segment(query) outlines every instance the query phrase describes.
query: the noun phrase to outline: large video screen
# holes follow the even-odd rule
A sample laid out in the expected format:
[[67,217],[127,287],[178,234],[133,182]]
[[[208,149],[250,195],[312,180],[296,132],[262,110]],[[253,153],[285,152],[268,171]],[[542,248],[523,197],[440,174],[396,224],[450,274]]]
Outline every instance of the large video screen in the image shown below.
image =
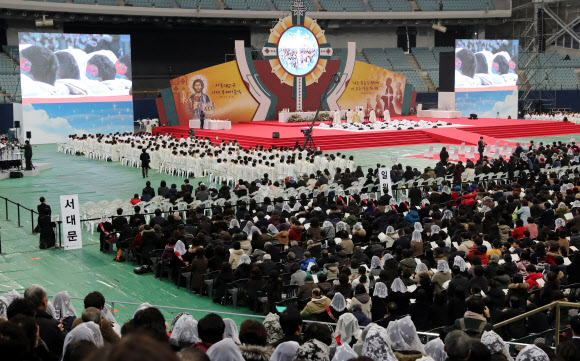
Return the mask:
[[113,34],[76,34],[20,32],[19,37],[20,67],[22,99],[23,103],[56,103],[132,101],[132,77],[130,36]]
[[294,26],[285,31],[280,38],[278,45],[278,57],[281,64],[287,72],[295,76],[304,76],[310,73],[316,67],[319,57],[319,44],[314,34],[307,28],[300,26]]
[[494,91],[517,90],[518,80],[518,52],[519,40],[501,40],[457,39],[455,49],[455,88],[456,92],[467,91]]

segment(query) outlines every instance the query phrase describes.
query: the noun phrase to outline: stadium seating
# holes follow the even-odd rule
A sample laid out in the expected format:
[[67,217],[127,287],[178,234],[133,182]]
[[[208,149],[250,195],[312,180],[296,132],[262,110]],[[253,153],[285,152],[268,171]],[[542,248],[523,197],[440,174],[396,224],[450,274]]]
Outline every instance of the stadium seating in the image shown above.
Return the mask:
[[251,10],[256,11],[269,9],[268,5],[266,0],[222,0],[226,7],[233,10]]
[[426,48],[413,48],[412,52],[415,58],[420,66],[422,70],[439,70],[439,61],[435,57],[433,53],[430,49]]
[[414,69],[412,65],[409,61],[407,57],[402,48],[386,48],[385,52],[390,62],[393,66],[391,69],[396,71],[401,70],[412,70]]
[[220,9],[220,7],[218,3],[214,0],[176,0],[178,4],[181,8],[188,9],[197,9],[198,7],[204,9]]
[[112,6],[120,6],[120,4],[119,0],[73,0],[74,3],[79,4],[93,5]]
[[417,70],[408,70],[406,71],[400,71],[399,73],[407,77],[407,82],[413,85],[415,89],[414,90],[418,92],[428,92],[428,89],[421,76]]
[[[272,2],[275,6],[277,10],[284,11],[289,11],[292,4],[293,4],[294,0],[272,0]],[[312,0],[303,0],[304,4],[308,7],[308,11],[318,11],[318,7],[316,6]]]
[[128,6],[145,7],[169,8],[175,7],[172,1],[170,0],[125,0],[125,4]]

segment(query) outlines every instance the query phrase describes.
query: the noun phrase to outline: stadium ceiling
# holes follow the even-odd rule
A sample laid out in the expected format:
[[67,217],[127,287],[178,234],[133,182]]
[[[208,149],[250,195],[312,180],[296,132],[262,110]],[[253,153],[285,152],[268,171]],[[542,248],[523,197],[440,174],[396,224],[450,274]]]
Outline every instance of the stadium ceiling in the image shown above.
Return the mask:
[[[197,19],[233,19],[237,21],[248,20],[254,21],[262,19],[267,20],[277,19],[286,16],[289,12],[277,11],[253,11],[165,8],[149,8],[145,7],[88,5],[83,4],[34,1],[10,0],[0,0],[1,16],[6,17],[15,16],[24,13],[28,16],[32,13],[46,14],[50,13],[59,14],[74,14],[92,16],[108,16],[120,18],[139,17]],[[307,13],[311,18],[322,20],[349,20],[353,21],[410,20],[414,21],[419,20],[448,19],[467,20],[472,19],[506,19],[511,17],[511,3],[503,9],[497,10],[467,11],[451,11],[379,12],[340,12],[314,11]]]

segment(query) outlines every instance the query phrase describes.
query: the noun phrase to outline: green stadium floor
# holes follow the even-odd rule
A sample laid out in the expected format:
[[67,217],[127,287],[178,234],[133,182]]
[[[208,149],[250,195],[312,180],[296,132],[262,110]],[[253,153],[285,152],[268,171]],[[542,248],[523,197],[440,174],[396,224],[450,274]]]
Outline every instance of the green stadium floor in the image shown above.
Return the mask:
[[[191,294],[183,287],[179,289],[165,278],[161,280],[155,279],[152,274],[136,275],[131,262],[118,263],[113,261],[114,255],[99,252],[98,233],[91,234],[83,228],[83,248],[71,251],[38,249],[38,236],[30,234],[32,229],[30,212],[21,210],[20,223],[23,227],[18,227],[17,207],[9,203],[7,220],[4,202],[0,199],[0,231],[2,251],[0,258],[0,291],[16,290],[22,292],[30,285],[35,283],[43,285],[51,295],[66,289],[71,297],[83,298],[88,293],[97,290],[103,293],[108,301],[132,302],[137,303],[147,302],[151,304],[172,307],[236,313],[247,315],[254,314],[243,306],[235,310],[231,307],[213,304],[207,297]],[[52,169],[41,172],[39,176],[0,181],[0,195],[27,208],[36,209],[39,197],[44,196],[55,214],[59,214],[59,196],[65,194],[78,194],[80,203],[121,198],[130,199],[135,192],[139,193],[145,184],[140,169],[121,166],[118,162],[109,163],[58,153],[55,145],[40,145],[34,147],[33,162],[54,164]],[[342,151],[348,156],[354,155],[356,162],[364,168],[373,167],[378,163],[392,165],[392,157],[397,157],[396,162],[420,168],[436,164],[433,160],[403,157],[409,154],[421,154],[429,145],[419,145]],[[138,306],[115,304],[116,317],[120,324],[131,318]],[[150,171],[149,179],[156,188],[161,180],[171,183],[182,184],[184,179]],[[536,138],[535,141],[569,141],[570,135],[557,137]],[[169,322],[181,310],[163,309]],[[82,300],[72,300],[78,312],[83,309]],[[249,316],[231,316],[238,324]],[[203,312],[189,312],[197,319],[203,317]],[[190,179],[192,185],[204,179]],[[580,135],[574,135],[575,139],[580,139]],[[442,145],[436,143],[435,150]]]

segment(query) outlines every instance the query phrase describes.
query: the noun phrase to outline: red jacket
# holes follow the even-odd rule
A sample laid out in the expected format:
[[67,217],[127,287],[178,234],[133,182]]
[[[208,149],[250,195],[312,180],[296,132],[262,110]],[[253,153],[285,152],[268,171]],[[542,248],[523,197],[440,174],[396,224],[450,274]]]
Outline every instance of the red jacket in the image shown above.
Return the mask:
[[482,248],[478,249],[478,246],[473,246],[470,250],[467,256],[467,258],[471,260],[475,257],[476,257],[480,258],[481,262],[482,267],[483,266],[487,265],[487,257],[486,250],[487,250],[485,246],[479,246]]
[[535,281],[538,279],[542,279],[543,277],[541,273],[530,273],[526,278],[525,282],[528,283],[528,290],[535,286],[537,288],[541,288],[540,284]]
[[511,236],[517,239],[521,239],[524,237],[523,232],[527,230],[527,227],[523,226],[515,228],[511,233]]
[[471,205],[475,204],[475,198],[477,194],[477,191],[475,191],[471,194],[467,194],[462,197],[461,202],[462,205]]

